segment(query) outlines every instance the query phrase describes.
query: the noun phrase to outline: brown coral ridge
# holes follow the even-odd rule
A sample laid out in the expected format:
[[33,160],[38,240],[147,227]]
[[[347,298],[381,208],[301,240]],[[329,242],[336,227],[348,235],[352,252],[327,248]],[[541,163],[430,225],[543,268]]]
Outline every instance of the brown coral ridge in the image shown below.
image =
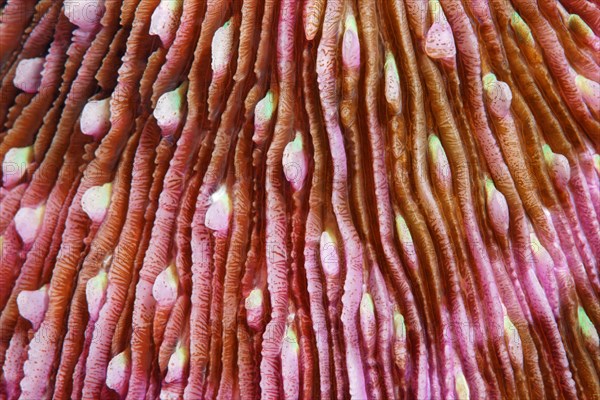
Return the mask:
[[600,7],[586,0],[204,0],[37,0],[0,2],[0,398],[322,399],[499,398],[593,399],[600,395],[600,64]]

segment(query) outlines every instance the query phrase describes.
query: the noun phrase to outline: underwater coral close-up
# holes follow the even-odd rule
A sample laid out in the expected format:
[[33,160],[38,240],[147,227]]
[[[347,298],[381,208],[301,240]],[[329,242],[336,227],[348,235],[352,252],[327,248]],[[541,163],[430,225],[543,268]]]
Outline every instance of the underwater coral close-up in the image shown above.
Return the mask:
[[599,400],[600,391],[600,0],[0,0],[0,400],[83,399],[368,400],[508,399]]

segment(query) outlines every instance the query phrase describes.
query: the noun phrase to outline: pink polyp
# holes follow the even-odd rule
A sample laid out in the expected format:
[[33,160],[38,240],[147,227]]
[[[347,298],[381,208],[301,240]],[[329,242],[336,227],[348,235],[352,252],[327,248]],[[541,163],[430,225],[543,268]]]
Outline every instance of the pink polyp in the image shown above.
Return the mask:
[[512,93],[508,84],[504,82],[496,80],[496,78],[493,74],[489,74],[484,77],[484,87],[487,103],[488,101],[489,109],[496,117],[503,118],[509,113],[512,100]]
[[17,298],[17,302],[19,313],[22,317],[28,320],[32,325],[34,330],[37,330],[43,321],[49,303],[48,286],[46,285],[37,290],[32,291],[24,290],[20,292]]
[[233,53],[234,27],[231,20],[227,22],[215,32],[212,42],[212,61],[211,66],[214,74],[221,74],[229,64]]
[[111,389],[112,389],[122,396],[124,395],[127,388],[129,378],[131,370],[131,362],[130,357],[126,350],[112,358],[107,367],[106,376],[106,386]]
[[6,188],[10,188],[17,184],[25,175],[29,166],[33,160],[33,146],[21,148],[12,148],[6,152],[2,165],[2,174],[3,186]]
[[83,195],[81,199],[81,204],[82,208],[93,222],[99,223],[103,221],[109,207],[112,190],[112,183],[107,183],[101,186],[95,186],[88,189]]
[[437,22],[433,23],[426,35],[425,48],[426,54],[433,59],[449,59],[455,57],[456,53],[456,49],[452,32],[450,25],[445,21],[441,22]]
[[153,285],[152,294],[158,305],[163,306],[170,307],[174,305],[177,299],[179,284],[179,279],[178,279],[175,265],[171,265],[164,269],[157,277]]
[[362,296],[359,311],[359,318],[362,336],[367,349],[374,349],[376,345],[377,335],[377,326],[375,318],[375,310],[372,296],[369,293],[365,291]]
[[228,229],[232,213],[232,209],[231,200],[227,192],[227,188],[224,186],[211,196],[211,203],[206,212],[205,221],[205,226],[216,231],[223,231]]
[[508,232],[509,226],[509,214],[508,205],[505,196],[497,190],[492,181],[488,179],[486,183],[486,203],[489,217],[492,227],[497,234],[503,237]]
[[571,176],[571,171],[568,159],[561,154],[553,153],[548,145],[544,145],[543,148],[544,157],[549,170],[551,176],[555,183],[561,188],[566,188],[570,180]]
[[179,346],[171,356],[169,360],[167,373],[165,377],[165,382],[170,383],[178,381],[184,378],[184,374],[185,368],[189,360],[189,350],[184,346]]
[[85,31],[92,31],[98,26],[105,10],[104,0],[64,0],[64,13],[73,24]]
[[520,336],[516,328],[512,322],[507,314],[506,310],[503,305],[504,317],[504,326],[505,340],[509,355],[514,368],[523,368],[523,348]]
[[549,303],[554,311],[555,315],[558,315],[559,305],[559,293],[554,270],[555,268],[554,262],[549,252],[544,248],[535,234],[531,232],[530,239],[531,252],[535,266],[538,279],[544,290]]
[[322,1],[309,0],[304,2],[303,19],[306,39],[310,41],[314,39],[320,27],[320,19],[322,16],[324,4],[326,2]]
[[180,9],[182,4],[182,0],[162,0],[152,14],[149,32],[152,35],[158,35],[164,47],[169,47],[174,39],[178,21],[177,20],[178,9]]
[[600,113],[600,84],[597,82],[587,78],[581,75],[577,75],[575,79],[575,83],[581,94],[585,102],[592,111],[596,113]]
[[407,260],[410,267],[418,267],[418,262],[416,248],[410,231],[403,216],[397,215],[395,220],[396,222],[396,229],[400,243],[401,243],[402,250]]
[[347,16],[345,23],[345,30],[343,35],[342,54],[342,59],[344,64],[347,68],[356,69],[360,68],[360,46],[355,17],[351,14]]
[[176,131],[183,119],[184,96],[187,90],[187,82],[184,82],[178,89],[162,94],[158,100],[153,114],[156,120],[157,124],[161,129],[163,136],[170,136]]
[[287,180],[289,181],[295,191],[299,191],[303,185],[307,174],[308,166],[307,156],[304,148],[302,134],[297,132],[294,140],[289,143],[284,149],[282,160],[283,170]]
[[299,348],[298,339],[293,326],[288,326],[282,345],[281,356],[281,369],[284,391],[284,399],[288,400],[299,399]]
[[89,279],[86,285],[86,299],[88,306],[88,311],[90,315],[90,319],[93,321],[97,320],[101,309],[105,301],[108,283],[107,273],[102,269],[95,277]]
[[82,133],[93,137],[97,140],[103,137],[110,129],[110,97],[102,100],[92,100],[87,103],[82,112],[80,119],[80,125]]
[[264,304],[263,293],[261,289],[255,287],[250,293],[246,299],[244,303],[246,311],[246,316],[247,322],[249,327],[255,331],[260,331],[264,325],[263,319],[264,313]]
[[335,277],[339,275],[340,269],[340,260],[339,251],[337,243],[332,235],[328,231],[324,231],[321,236],[320,245],[320,255],[322,267],[326,275],[330,277]]
[[386,55],[386,61],[384,66],[385,78],[385,89],[384,91],[387,102],[393,108],[395,113],[400,113],[402,110],[402,97],[400,85],[400,79],[396,62],[392,53],[388,52]]
[[28,208],[30,207],[21,208],[16,214],[14,218],[15,226],[16,230],[24,244],[27,245],[33,243],[35,240],[42,223],[45,210],[45,205],[41,205],[36,208]]
[[438,137],[434,135],[429,136],[429,158],[431,163],[433,164],[431,168],[434,182],[437,188],[445,193],[450,193],[452,189],[452,176],[449,162],[443,147]]
[[14,86],[23,91],[29,93],[36,93],[41,85],[42,77],[42,73],[44,66],[45,59],[42,57],[37,57],[39,58],[25,59],[21,60],[17,66],[13,82]]

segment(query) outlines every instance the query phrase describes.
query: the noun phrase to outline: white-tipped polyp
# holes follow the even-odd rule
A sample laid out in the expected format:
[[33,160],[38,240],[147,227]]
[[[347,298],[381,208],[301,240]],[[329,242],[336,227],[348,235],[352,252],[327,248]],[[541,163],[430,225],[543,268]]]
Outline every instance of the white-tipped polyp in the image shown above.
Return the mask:
[[165,383],[170,383],[183,379],[184,371],[189,359],[189,349],[185,346],[178,345],[176,350],[174,351],[169,360],[167,373],[165,377]]
[[523,368],[523,354],[522,343],[518,332],[516,328],[505,311],[504,320],[504,336],[507,347],[511,361],[515,368]]
[[600,113],[600,84],[597,82],[587,78],[581,75],[577,75],[575,79],[576,85],[580,91],[585,102],[591,110],[596,113]]
[[394,325],[394,334],[395,340],[399,340],[404,341],[406,340],[406,335],[407,335],[405,322],[404,317],[400,312],[396,306],[394,309],[393,323]]
[[205,220],[205,226],[215,231],[223,231],[228,229],[232,212],[232,206],[230,197],[227,191],[227,185],[222,185],[211,197],[211,203],[206,213]]
[[543,145],[543,154],[551,176],[559,187],[565,188],[570,180],[571,175],[570,166],[567,158],[561,154],[554,153],[548,145]]
[[231,60],[233,49],[234,30],[231,20],[229,20],[215,32],[212,42],[212,61],[211,66],[214,74],[220,74],[224,72]]
[[284,393],[283,399],[287,400],[296,399],[298,398],[299,388],[299,346],[298,339],[293,323],[287,326],[282,345],[281,354],[281,371],[283,383]]
[[434,178],[434,182],[439,187],[437,188],[449,193],[452,189],[452,184],[451,169],[445,151],[439,138],[435,135],[429,135],[429,159],[432,164],[432,173]]
[[25,246],[34,242],[42,224],[45,211],[45,203],[35,208],[25,207],[19,209],[14,218],[15,228]]
[[398,68],[393,54],[391,51],[387,51],[386,55],[386,59],[384,67],[385,77],[385,97],[388,104],[393,108],[395,113],[400,113],[402,108],[402,103],[400,83]]
[[509,113],[512,101],[512,91],[507,83],[497,80],[494,74],[489,73],[483,77],[483,85],[490,112],[499,118],[504,118]]
[[153,297],[160,306],[170,307],[176,302],[178,294],[179,281],[175,264],[171,264],[158,275],[154,283],[152,290]]
[[108,284],[108,276],[105,270],[100,270],[97,275],[89,279],[86,285],[86,298],[88,306],[88,310],[91,320],[95,321],[98,319],[100,311],[105,301]]
[[455,43],[451,27],[446,18],[439,1],[435,0],[430,0],[428,4],[431,18],[432,18],[433,22],[429,30],[426,35],[425,42],[425,51],[428,56],[434,59],[447,60],[454,59],[456,52]]
[[339,251],[337,242],[333,236],[330,232],[326,230],[322,233],[320,241],[320,255],[322,267],[326,276],[333,277],[338,276],[340,269],[340,262]]
[[64,0],[64,12],[70,22],[77,26],[84,31],[90,31],[98,27],[105,10],[105,0]]
[[368,292],[364,291],[361,300],[359,310],[359,319],[362,335],[368,347],[374,347],[376,343],[377,326],[375,316],[375,308],[372,296]]
[[417,265],[417,256],[415,247],[412,236],[405,219],[402,215],[397,215],[395,219],[396,225],[396,230],[404,253],[411,265]]
[[360,45],[357,28],[356,20],[353,14],[348,14],[345,21],[345,28],[343,36],[342,53],[342,59],[344,64],[347,68],[354,69],[360,68]]
[[505,196],[497,190],[492,180],[487,178],[486,183],[486,203],[491,225],[496,233],[503,236],[507,234],[509,227],[509,211],[507,202]]
[[288,143],[284,149],[282,161],[284,174],[288,182],[290,182],[294,190],[295,191],[299,191],[302,187],[307,174],[308,165],[307,156],[304,150],[304,146],[302,134],[297,132],[294,140]]
[[17,66],[13,80],[13,83],[15,87],[27,93],[36,93],[39,89],[42,79],[42,73],[44,68],[45,58],[43,57],[36,57],[38,58],[25,59],[21,60]]
[[6,188],[11,188],[21,181],[33,159],[33,149],[32,145],[27,147],[19,148],[10,148],[5,155],[2,165],[2,176],[3,186]]
[[127,351],[123,351],[112,358],[107,367],[106,374],[106,378],[105,382],[107,387],[122,395],[127,386],[131,369],[131,362],[129,354]]
[[81,202],[82,209],[84,210],[91,220],[97,223],[102,222],[107,213],[110,202],[112,191],[112,183],[107,183],[101,186],[95,186],[88,189],[82,197]]
[[[535,262],[538,267],[538,273],[543,274],[553,271],[554,267],[554,263],[549,252],[546,249],[541,243],[538,238],[536,234],[532,231],[530,234],[530,245],[532,253],[533,258]],[[544,277],[540,277],[540,281],[545,281]]]
[[244,304],[246,311],[246,315],[248,326],[252,329],[256,331],[260,330],[263,322],[264,305],[263,292],[260,288],[254,288],[249,294],[245,300]]
[[580,328],[584,338],[588,343],[595,344],[597,348],[600,344],[598,332],[593,323],[587,314],[584,308],[578,305],[578,314],[579,328]]
[[162,94],[159,99],[153,114],[161,131],[163,136],[171,136],[176,130],[183,119],[184,97],[187,91],[187,82],[184,82],[180,87],[172,91]]
[[268,123],[270,122],[276,107],[276,98],[273,92],[269,90],[264,97],[256,104],[254,120],[255,130],[252,139],[257,145],[261,145],[265,140],[268,133]]
[[152,35],[158,35],[164,47],[169,47],[173,42],[176,30],[178,12],[182,5],[182,0],[161,0],[161,1],[152,14],[149,32]]
[[456,394],[458,399],[470,399],[470,392],[468,384],[464,374],[459,366],[457,373],[456,371],[455,376],[455,386]]
[[110,112],[110,97],[102,100],[91,100],[85,105],[80,118],[80,127],[83,134],[94,137],[97,140],[101,138],[109,131],[111,123],[110,120],[111,113]]
[[37,330],[41,324],[43,320],[49,304],[48,285],[44,285],[40,289],[31,291],[27,290],[21,291],[17,297],[17,304],[20,315],[31,323],[34,330]]

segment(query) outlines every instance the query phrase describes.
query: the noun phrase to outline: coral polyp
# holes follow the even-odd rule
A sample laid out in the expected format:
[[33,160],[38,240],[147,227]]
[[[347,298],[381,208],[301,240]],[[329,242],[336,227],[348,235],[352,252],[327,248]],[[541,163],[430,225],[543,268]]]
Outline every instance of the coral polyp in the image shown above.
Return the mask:
[[593,399],[600,396],[600,46],[600,7],[590,0],[7,0],[0,7],[0,399],[468,399]]

